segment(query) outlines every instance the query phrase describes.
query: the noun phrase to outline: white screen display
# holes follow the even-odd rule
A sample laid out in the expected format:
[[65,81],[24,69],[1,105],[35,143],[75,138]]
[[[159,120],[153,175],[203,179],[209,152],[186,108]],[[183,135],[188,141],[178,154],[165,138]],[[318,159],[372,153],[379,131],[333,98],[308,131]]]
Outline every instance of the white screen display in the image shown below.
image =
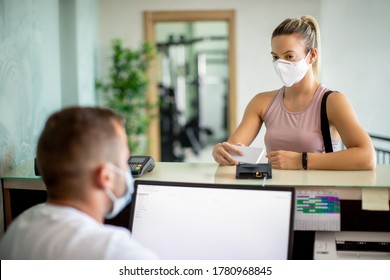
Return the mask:
[[200,259],[235,259],[270,259],[268,260],[287,259],[290,233],[292,190],[264,190],[231,189],[218,187],[191,187],[185,186],[154,185],[140,183],[137,190],[132,223],[132,232],[134,239],[156,252],[161,259],[182,259],[187,260]]

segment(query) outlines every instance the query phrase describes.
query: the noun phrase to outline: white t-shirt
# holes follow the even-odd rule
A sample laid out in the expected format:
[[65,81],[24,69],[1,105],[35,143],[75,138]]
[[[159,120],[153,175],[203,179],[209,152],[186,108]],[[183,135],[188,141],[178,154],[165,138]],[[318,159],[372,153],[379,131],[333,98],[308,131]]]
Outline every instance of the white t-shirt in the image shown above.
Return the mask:
[[34,206],[23,213],[10,225],[0,243],[0,259],[51,259],[55,260],[64,259],[72,260],[85,259],[91,260],[98,259],[157,259],[156,255],[132,239],[130,231],[124,228],[110,225],[101,224],[85,213],[71,207],[60,206],[48,203],[45,203]]

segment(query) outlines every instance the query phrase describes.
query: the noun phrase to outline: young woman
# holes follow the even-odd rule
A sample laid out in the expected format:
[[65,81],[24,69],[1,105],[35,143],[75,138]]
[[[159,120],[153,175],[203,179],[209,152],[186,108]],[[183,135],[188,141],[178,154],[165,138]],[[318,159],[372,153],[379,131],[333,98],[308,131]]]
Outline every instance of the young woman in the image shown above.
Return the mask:
[[322,97],[329,89],[317,80],[320,56],[320,33],[316,20],[310,16],[304,16],[298,19],[286,19],[275,29],[272,35],[271,44],[274,68],[284,85],[281,89],[257,94],[248,104],[241,122],[227,142],[219,143],[214,147],[213,154],[215,161],[222,165],[234,165],[239,163],[230,153],[242,154],[231,144],[250,145],[257,135],[264,122],[267,129],[264,140],[266,147],[268,160],[272,163],[272,167],[278,169],[320,169],[343,170],[367,170],[376,168],[375,154],[371,140],[359,123],[353,109],[343,94],[339,92],[333,92],[327,99],[327,114],[329,121],[333,145],[337,145],[340,137],[346,149],[331,153],[325,153],[320,124],[320,110]]

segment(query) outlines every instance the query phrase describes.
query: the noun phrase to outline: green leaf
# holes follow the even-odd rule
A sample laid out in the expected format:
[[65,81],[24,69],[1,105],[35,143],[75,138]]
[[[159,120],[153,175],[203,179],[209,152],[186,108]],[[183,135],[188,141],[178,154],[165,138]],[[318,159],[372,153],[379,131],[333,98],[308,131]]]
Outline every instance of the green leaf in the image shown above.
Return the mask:
[[[147,111],[158,106],[158,104],[151,104],[146,102],[146,91],[149,81],[148,82],[147,72],[149,68],[150,61],[156,57],[156,50],[154,46],[148,42],[143,42],[139,49],[134,50],[123,46],[122,39],[114,39],[112,42],[112,58],[107,81],[99,80],[95,81],[95,86],[101,95],[104,105],[112,109],[122,116],[125,122],[125,127],[128,138],[129,147],[132,153],[146,152],[138,150],[142,147],[141,142],[145,134],[149,121],[156,116],[147,115]],[[147,138],[145,142],[150,142]]]

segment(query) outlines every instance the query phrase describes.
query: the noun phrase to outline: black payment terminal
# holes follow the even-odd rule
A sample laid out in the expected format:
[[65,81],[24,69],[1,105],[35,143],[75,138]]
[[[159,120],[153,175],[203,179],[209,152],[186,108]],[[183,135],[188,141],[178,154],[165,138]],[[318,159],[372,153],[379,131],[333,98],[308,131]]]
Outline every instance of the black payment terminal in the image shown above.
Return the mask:
[[140,176],[144,174],[153,170],[155,166],[155,162],[151,156],[130,156],[129,160],[128,161],[129,167],[133,176]]

